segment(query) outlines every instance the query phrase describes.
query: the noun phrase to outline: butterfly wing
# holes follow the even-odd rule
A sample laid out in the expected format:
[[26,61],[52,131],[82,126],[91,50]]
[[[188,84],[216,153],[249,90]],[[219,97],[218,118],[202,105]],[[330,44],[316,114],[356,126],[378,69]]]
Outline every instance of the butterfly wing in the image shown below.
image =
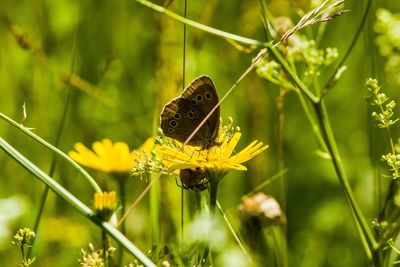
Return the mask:
[[[165,105],[161,114],[161,128],[165,136],[172,138],[179,141],[183,143],[192,133],[201,122],[205,116],[201,110],[198,105],[194,105],[190,100],[180,97],[174,99]],[[208,124],[204,124],[201,128],[193,137],[188,143],[189,145],[198,146],[203,146],[207,141],[211,135],[211,132]]]
[[[199,124],[219,102],[219,98],[215,87],[211,79],[207,75],[202,75],[191,82],[189,86],[184,90],[181,96],[183,98],[189,100],[192,104],[200,109],[203,116],[200,121]],[[206,137],[208,138],[208,143],[212,143],[218,135],[220,119],[220,111],[219,106],[209,118],[206,123],[210,131],[210,135]]]

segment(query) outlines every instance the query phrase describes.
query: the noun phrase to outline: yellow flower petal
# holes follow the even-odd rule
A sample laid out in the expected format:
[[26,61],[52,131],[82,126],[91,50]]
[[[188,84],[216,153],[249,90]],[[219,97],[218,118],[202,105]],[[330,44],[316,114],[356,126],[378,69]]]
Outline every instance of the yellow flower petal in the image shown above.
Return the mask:
[[263,146],[263,144],[262,142],[258,143],[254,143],[258,141],[255,141],[243,150],[237,154],[230,158],[232,162],[242,163],[247,161],[254,157],[268,148],[268,146]]
[[143,150],[150,151],[153,149],[154,145],[154,138],[148,138],[139,148],[138,150],[142,150],[143,152]]
[[268,148],[262,142],[254,141],[244,149],[238,153],[232,156],[241,136],[241,133],[235,133],[229,140],[223,132],[218,138],[221,142],[220,146],[217,145],[205,150],[199,151],[197,147],[187,146],[182,149],[169,145],[163,145],[156,151],[163,160],[163,164],[170,170],[184,169],[188,168],[201,167],[206,169],[211,172],[215,171],[217,173],[225,173],[232,169],[242,171],[244,171],[248,169],[241,164],[249,160]]
[[226,158],[229,158],[233,152],[241,136],[241,133],[238,132],[234,134],[234,135],[227,146],[226,150],[225,151],[223,156]]
[[[168,172],[172,172],[176,170],[183,169],[188,169],[193,168],[200,167],[199,165],[190,163],[186,163],[182,162],[184,163],[177,163],[170,165],[172,166],[168,168]],[[165,162],[167,166],[168,166],[168,162]]]
[[78,143],[74,145],[77,152],[72,151],[69,153],[71,158],[75,160],[77,162],[83,165],[89,166],[91,167],[96,166],[96,162],[98,158],[96,155],[85,146],[81,143]]
[[118,142],[114,144],[113,154],[112,152],[113,156],[114,157],[109,160],[114,164],[112,164],[116,170],[121,171],[127,170],[128,171],[133,167],[134,163],[130,156],[130,153],[128,145],[126,143]]
[[112,149],[112,145],[110,140],[108,139],[103,139],[103,141],[101,142],[95,142],[92,146],[93,150],[97,155],[99,158],[106,159],[110,156],[110,152]]
[[[128,172],[138,163],[133,159],[138,159],[135,151],[130,152],[129,146],[125,143],[121,142],[117,142],[113,144],[110,139],[104,139],[100,142],[98,141],[92,144],[93,151],[89,149],[81,143],[76,143],[74,147],[76,151],[70,151],[69,153],[70,157],[80,164],[95,169],[106,172]],[[142,147],[143,147],[147,144],[148,146],[152,141],[154,145],[154,142],[152,139],[148,139]]]

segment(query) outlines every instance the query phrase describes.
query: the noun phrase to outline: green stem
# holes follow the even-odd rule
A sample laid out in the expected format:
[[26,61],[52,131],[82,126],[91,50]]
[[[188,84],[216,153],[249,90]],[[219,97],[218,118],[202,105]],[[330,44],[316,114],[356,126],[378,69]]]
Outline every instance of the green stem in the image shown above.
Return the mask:
[[357,225],[359,229],[362,240],[366,242],[365,250],[366,250],[368,257],[372,259],[376,266],[379,266],[377,256],[375,249],[377,247],[377,243],[371,230],[363,214],[356,201],[354,196],[350,185],[344,171],[343,165],[341,161],[333,134],[323,103],[319,102],[314,105],[315,110],[322,134],[323,137],[328,150],[331,156],[334,167],[340,183],[345,193],[347,199],[349,203],[355,219]]
[[[274,254],[275,258],[276,266],[285,267],[289,266],[288,265],[288,261],[287,244],[287,233],[286,235],[287,230],[281,226],[274,226],[270,229],[273,241],[273,245],[275,246],[274,252],[276,253]],[[262,242],[267,243],[267,239],[264,233],[263,237],[264,237]],[[266,245],[263,247],[267,247]]]
[[[209,196],[210,212],[211,216],[214,216],[215,214],[216,209],[217,205],[217,199],[218,187],[220,180],[220,179],[216,177],[212,177],[210,180],[209,187]],[[206,261],[209,256],[210,250],[210,248],[209,235],[206,239],[206,245],[205,250],[203,256],[203,261],[201,262],[206,262]]]
[[24,245],[22,245],[20,246],[22,257],[24,263],[26,259],[25,256],[24,249]]
[[[182,90],[184,90],[186,86],[186,51],[187,45],[186,41],[187,37],[187,24],[183,24],[183,45],[182,66]],[[183,252],[185,250],[184,235],[184,218],[185,212],[184,214],[185,208],[185,200],[184,195],[185,197],[184,191],[185,191],[183,187],[181,189],[181,226],[181,248]],[[184,19],[187,19],[187,0],[184,0]]]
[[244,246],[243,242],[242,241],[239,237],[239,236],[236,232],[232,224],[229,220],[221,206],[217,200],[216,204],[219,211],[224,220],[232,234],[235,240],[238,244],[241,249],[246,256],[248,257],[249,263],[251,263],[251,257],[250,255]]
[[[366,251],[369,258],[373,260],[374,264],[379,267],[379,254],[375,249],[377,246],[376,241],[368,224],[365,218],[356,202],[352,191],[342,165],[336,146],[331,127],[328,121],[327,116],[322,103],[319,97],[315,96],[291,69],[287,62],[280,54],[278,50],[274,47],[270,46],[268,49],[274,59],[280,63],[284,71],[289,77],[295,85],[313,104],[316,112],[320,130],[327,148],[331,156],[333,164],[339,180],[344,190],[350,205]],[[318,134],[318,131],[314,132]]]
[[16,122],[2,113],[0,111],[0,118],[21,131],[36,141],[50,150],[54,152],[67,161],[76,169],[82,174],[91,185],[96,192],[102,192],[101,188],[99,186],[93,178],[79,165],[63,152],[57,148],[53,146],[31,131],[27,128],[20,124]]
[[151,183],[153,184],[150,189],[150,212],[151,226],[152,232],[151,245],[155,244],[159,244],[160,238],[160,229],[162,228],[160,224],[160,199],[161,191],[160,182],[156,183],[152,183],[153,180],[158,180],[157,176],[153,174],[150,175]]
[[247,197],[256,193],[260,191],[265,187],[267,186],[274,181],[279,178],[286,174],[288,170],[286,169],[283,170],[278,172],[273,176],[270,178],[265,179],[265,181],[260,184],[253,189],[248,193],[243,196],[243,197]]
[[[284,151],[284,120],[285,122],[284,109],[285,97],[288,91],[285,87],[280,87],[279,94],[276,101],[277,110],[278,114],[277,129],[277,144],[278,164],[278,168],[279,172],[283,172],[285,170]],[[286,194],[287,192],[286,177],[284,174],[279,179],[280,183],[279,190],[280,194],[279,195],[279,199],[281,206],[284,211],[286,210],[287,202],[286,204],[287,198]]]
[[216,207],[217,207],[217,197],[219,181],[218,179],[213,179],[210,183],[209,191],[210,195],[210,209],[212,214],[214,215]]
[[273,41],[272,33],[271,33],[269,21],[268,16],[268,11],[266,5],[265,0],[259,0],[260,7],[262,19],[263,19],[264,28],[265,32],[265,36],[268,41]]
[[331,156],[333,164],[339,180],[344,190],[354,216],[355,220],[360,231],[361,238],[367,253],[368,257],[373,259],[374,263],[378,266],[378,256],[375,250],[377,244],[370,228],[369,227],[367,222],[356,202],[347,178],[344,171],[336,146],[331,127],[328,121],[327,116],[322,103],[319,97],[315,96],[291,69],[286,60],[282,57],[277,49],[271,46],[267,48],[270,52],[272,57],[280,63],[284,71],[289,77],[298,89],[312,102],[316,112],[320,130],[327,148]]
[[[387,242],[391,239],[396,239],[396,237],[400,231],[400,224],[396,223],[393,223],[389,225],[387,230],[387,234],[380,239],[378,243],[378,247],[381,249],[385,248],[383,247],[386,246],[387,246]],[[396,214],[394,215],[388,220],[387,221],[391,222],[395,222],[399,220],[400,215],[400,211],[398,210],[396,210]]]
[[107,267],[109,266],[108,253],[108,246],[109,246],[108,242],[108,238],[106,232],[103,230],[101,231],[102,239],[103,252],[104,266]]
[[270,44],[267,48],[271,55],[282,67],[284,71],[302,93],[304,93],[311,102],[316,103],[319,101],[319,98],[312,93],[308,88],[300,79],[295,72],[293,72],[291,68],[287,62],[282,56],[278,50],[273,46],[271,45]]
[[326,145],[322,136],[318,125],[309,107],[310,107],[306,101],[304,97],[300,92],[301,91],[296,90],[296,92],[299,98],[304,112],[310,124],[315,137],[316,137],[321,147],[324,151],[327,151],[327,149]]
[[[55,143],[55,147],[59,146],[63,129],[64,129],[66,119],[71,101],[72,89],[73,88],[69,87],[67,93],[67,99],[64,107],[63,112],[60,123],[58,127]],[[40,224],[41,218],[47,198],[49,189],[46,185],[44,189],[43,189],[41,197],[38,211],[35,217],[34,228],[33,226],[33,231],[37,234],[39,229],[38,229]],[[49,172],[49,176],[52,177],[54,174],[56,168],[57,160],[57,154],[54,153],[53,155]],[[35,242],[36,239],[33,239],[32,244],[28,249],[27,253],[28,257],[29,258],[33,249]]]
[[92,210],[63,187],[16,150],[2,138],[0,136],[0,148],[16,161],[23,167],[51,189],[55,193],[69,204],[73,208],[102,229],[119,243],[123,244],[124,248],[146,266],[155,267],[156,265],[142,252],[111,224],[103,221],[97,216],[93,210]]
[[[125,177],[119,177],[118,182],[120,196],[121,206],[121,214],[124,215],[126,211],[126,191],[125,189],[126,181]],[[119,244],[119,251],[117,263],[117,266],[122,266],[123,259],[124,255],[124,250],[122,244]],[[121,233],[124,235],[126,235],[126,225],[125,220],[124,220],[121,225]]]
[[367,0],[367,6],[364,12],[364,14],[360,24],[349,46],[344,55],[340,61],[337,65],[333,73],[326,83],[324,87],[323,94],[321,97],[324,97],[330,88],[333,86],[335,78],[337,72],[343,65],[345,61],[346,61],[354,47],[358,39],[367,20],[371,6],[372,2],[372,0]]
[[194,21],[190,20],[178,15],[163,7],[155,4],[146,0],[135,0],[143,5],[148,7],[158,12],[162,13],[171,18],[177,21],[181,22],[185,24],[204,31],[217,36],[236,41],[245,44],[249,45],[253,45],[263,47],[265,47],[269,44],[264,42],[240,36],[220,30],[210,27]]
[[[41,198],[39,204],[39,208],[35,217],[34,228],[33,226],[33,230],[37,235],[39,228],[39,226],[44,208],[47,198],[49,190],[49,188],[46,184],[42,191]],[[36,238],[32,240],[32,244],[30,248],[28,248],[28,252],[27,253],[29,258],[31,254],[35,243]],[[50,173],[49,174],[49,176],[52,176]]]

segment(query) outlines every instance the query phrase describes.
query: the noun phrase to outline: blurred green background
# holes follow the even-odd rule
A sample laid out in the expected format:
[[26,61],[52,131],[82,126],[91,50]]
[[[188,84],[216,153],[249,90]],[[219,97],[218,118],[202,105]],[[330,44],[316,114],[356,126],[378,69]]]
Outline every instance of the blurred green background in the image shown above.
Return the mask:
[[[104,1],[41,0],[37,1],[0,0],[0,14],[4,22],[0,27],[0,112],[22,122],[24,102],[27,112],[26,126],[34,128],[34,132],[54,144],[67,95],[70,89],[72,101],[61,137],[60,149],[66,152],[71,150],[77,141],[89,146],[95,141],[105,138],[128,143],[131,149],[136,148],[157,131],[159,114],[163,105],[182,91],[183,25],[132,0]],[[315,152],[319,147],[295,94],[289,93],[285,99],[283,140],[285,168],[289,169],[285,177],[286,197],[281,193],[280,182],[276,181],[264,190],[286,204],[290,266],[365,266],[366,258],[345,198],[330,161],[319,157]],[[370,222],[375,218],[378,205],[374,174],[383,172],[379,166],[379,158],[387,146],[383,132],[374,128],[370,118],[370,109],[364,98],[366,91],[364,84],[366,78],[373,76],[379,78],[386,94],[395,100],[399,97],[399,85],[384,75],[385,59],[379,56],[374,41],[373,25],[377,7],[384,7],[395,13],[400,11],[400,1],[378,1],[373,7],[364,30],[346,62],[348,68],[337,85],[326,98],[327,107],[346,170],[358,201]],[[271,146],[268,150],[246,164],[249,172],[229,172],[220,186],[219,202],[227,210],[235,211],[241,197],[263,181],[278,172],[278,112],[276,104],[279,89],[252,72],[238,86],[222,105],[220,114],[225,121],[230,115],[242,131],[241,148],[256,138]],[[0,262],[14,267],[20,257],[18,249],[10,244],[12,234],[20,227],[32,225],[35,216],[43,185],[8,156],[0,152]],[[99,230],[50,192],[34,254],[37,258],[37,266],[76,266],[80,248],[99,239]],[[186,84],[202,73],[211,76],[221,97],[250,64],[257,50],[245,54],[224,40],[188,26],[186,48]],[[258,0],[248,1],[188,1],[188,18],[225,31],[264,41],[265,35]],[[329,23],[322,37],[320,47],[337,47],[341,57],[348,47],[361,20],[367,1],[347,1],[345,8],[351,12]],[[0,120],[0,136],[46,172],[50,167],[52,153]],[[176,226],[170,226],[179,215],[180,190],[172,177],[162,181],[161,200],[164,208],[162,236],[165,243],[173,240]],[[133,212],[128,220],[128,237],[144,252],[151,248],[149,223],[148,202],[146,197]],[[63,161],[59,160],[54,178],[84,202],[91,205],[93,191],[80,175]],[[300,10],[309,11],[310,1],[272,0],[266,2],[272,16],[289,16],[295,23],[299,18]],[[60,79],[60,75],[71,71],[92,84],[92,91],[87,92],[75,86],[70,87]],[[128,201],[133,201],[146,186],[146,181],[132,177],[127,184]],[[12,25],[15,32],[22,33],[29,39],[36,52],[21,48],[7,25]],[[91,171],[102,186],[117,189],[107,175]],[[172,1],[169,9],[179,14],[183,14],[183,1]],[[333,73],[324,71],[321,76],[322,83]],[[162,6],[164,1],[154,1]],[[312,27],[314,35],[317,27]]]

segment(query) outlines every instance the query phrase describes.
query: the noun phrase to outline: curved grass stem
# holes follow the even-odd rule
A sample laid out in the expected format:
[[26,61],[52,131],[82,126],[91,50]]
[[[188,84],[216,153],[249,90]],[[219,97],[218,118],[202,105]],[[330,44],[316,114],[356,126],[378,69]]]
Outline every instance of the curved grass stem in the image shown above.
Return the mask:
[[[217,205],[217,195],[218,191],[219,179],[213,179],[209,184],[209,196],[210,212],[212,216],[215,216],[215,213]],[[205,250],[203,256],[203,261],[205,261],[209,258],[210,250],[210,244],[209,240],[210,236],[208,236],[207,239]]]
[[379,256],[376,250],[377,246],[377,243],[371,230],[360,208],[357,203],[344,170],[342,162],[340,157],[338,151],[331,127],[328,118],[323,102],[319,102],[314,104],[315,112],[317,116],[318,121],[321,132],[336,172],[337,176],[342,187],[344,191],[351,208],[351,210],[358,228],[367,254],[370,259],[374,262],[375,266],[379,266]]
[[276,47],[275,47],[271,45],[267,48],[271,55],[282,67],[284,71],[292,81],[295,85],[311,102],[316,103],[319,101],[319,98],[312,93],[309,89],[300,79],[295,72],[293,72],[287,61],[284,59]]
[[331,157],[336,173],[348,200],[361,236],[362,241],[366,250],[368,257],[372,259],[378,267],[378,254],[376,251],[377,243],[371,230],[364,216],[355,199],[351,188],[347,178],[337,149],[336,144],[331,127],[329,123],[327,114],[323,106],[323,103],[320,98],[314,95],[292,70],[287,62],[275,47],[271,46],[268,49],[272,56],[281,66],[292,82],[300,91],[313,105],[317,116],[318,126],[319,129],[314,131],[320,141],[322,139]]
[[269,44],[264,42],[240,36],[220,30],[210,27],[194,21],[190,20],[178,15],[163,7],[155,4],[146,0],[135,0],[143,5],[148,7],[158,12],[162,13],[171,18],[177,21],[181,22],[185,24],[201,30],[220,37],[236,41],[243,44],[251,45],[261,47],[265,47]]
[[[59,146],[59,145],[61,138],[62,133],[64,128],[67,115],[71,101],[72,88],[68,88],[67,93],[67,100],[66,100],[61,119],[60,124],[59,124],[55,141],[55,146]],[[42,215],[47,198],[49,190],[48,186],[45,186],[45,187],[42,192],[39,206],[38,211],[35,217],[35,220],[33,230],[36,233],[38,233],[39,227],[41,221]],[[57,160],[57,154],[53,154],[53,155],[49,172],[49,177],[53,177],[56,168]],[[31,247],[29,247],[27,253],[28,257],[30,257],[32,251],[35,244],[35,239],[33,239]]]
[[[121,214],[124,215],[126,211],[126,179],[118,179],[118,184],[120,196],[121,206]],[[124,257],[124,252],[123,247],[120,243],[119,249],[119,253],[117,261],[117,266],[122,266],[123,259]],[[123,235],[126,235],[126,225],[125,221],[122,221],[121,225],[121,231]]]
[[0,118],[21,131],[39,143],[58,155],[63,158],[67,161],[84,176],[96,192],[102,192],[101,188],[99,186],[93,178],[79,165],[63,152],[46,141],[37,135],[27,128],[20,124],[16,122],[2,113],[0,111]]
[[43,183],[47,185],[53,192],[63,199],[73,208],[91,221],[112,237],[119,243],[123,245],[125,249],[139,260],[144,265],[150,267],[155,267],[156,265],[142,252],[111,224],[102,220],[87,206],[54,180],[15,149],[2,138],[0,136],[0,148],[4,151],[18,163]]
[[363,15],[363,17],[357,30],[353,37],[353,38],[349,46],[344,55],[340,61],[335,68],[332,74],[324,86],[321,98],[325,96],[329,91],[329,89],[333,86],[335,78],[336,75],[339,70],[344,64],[344,63],[350,55],[351,51],[352,51],[359,37],[360,36],[365,24],[366,24],[369,13],[373,0],[367,0],[367,5]]
[[310,108],[311,106],[307,103],[305,98],[304,97],[300,92],[301,91],[296,90],[296,92],[299,98],[302,107],[304,112],[309,122],[315,137],[318,141],[319,144],[325,153],[327,150],[327,148],[325,143],[322,137],[320,129],[312,111]]
[[234,238],[237,243],[243,252],[247,257],[250,263],[252,262],[251,256],[244,246],[243,242],[242,241],[239,237],[238,232],[237,234],[232,224],[226,215],[220,204],[217,199],[216,204],[218,209],[225,222]]
[[103,251],[103,253],[104,267],[109,267],[109,255],[108,250],[109,246],[107,234],[103,229],[101,232],[102,241]]

